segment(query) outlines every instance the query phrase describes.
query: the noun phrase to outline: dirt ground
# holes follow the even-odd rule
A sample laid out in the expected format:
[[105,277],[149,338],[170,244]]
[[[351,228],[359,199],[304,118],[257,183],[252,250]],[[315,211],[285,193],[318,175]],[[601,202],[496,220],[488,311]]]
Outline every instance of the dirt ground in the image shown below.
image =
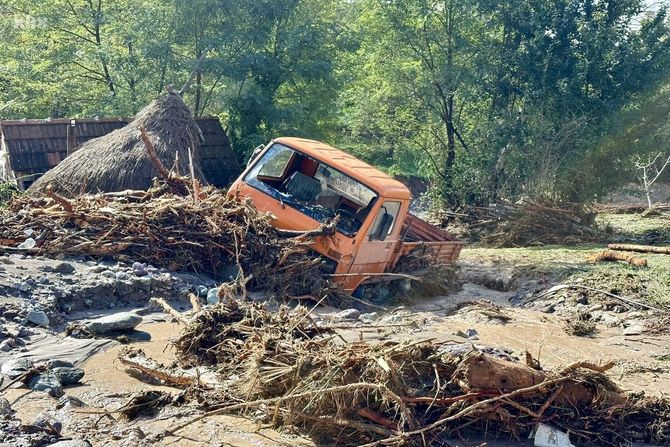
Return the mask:
[[[601,249],[602,245],[500,249],[470,248],[464,250],[458,265],[462,289],[447,296],[416,298],[399,306],[377,311],[377,316],[337,320],[338,333],[346,340],[368,340],[437,339],[497,348],[523,360],[526,350],[544,366],[556,369],[582,359],[601,364],[615,359],[619,362],[611,374],[623,389],[658,397],[670,391],[670,333],[667,326],[670,301],[670,256],[648,255],[648,269],[635,269],[622,263],[590,264],[586,261],[588,255]],[[116,359],[122,345],[114,340],[93,348],[85,346],[70,352],[71,339],[62,337],[60,329],[35,330],[51,340],[52,357],[80,355],[85,375],[82,384],[65,388],[66,398],[57,399],[20,387],[12,387],[2,393],[22,421],[29,422],[45,411],[63,423],[62,435],[67,438],[88,440],[92,445],[122,446],[164,445],[187,446],[215,445],[247,447],[254,446],[315,446],[311,440],[285,429],[275,430],[256,419],[253,411],[243,416],[214,416],[191,425],[176,436],[167,436],[165,431],[199,411],[188,405],[171,405],[151,416],[127,422],[115,411],[128,403],[134,394],[150,390],[165,391],[177,396],[181,390],[149,383],[129,373]],[[154,310],[146,316],[139,330],[150,335],[149,341],[133,341],[131,345],[143,349],[148,356],[165,364],[173,363],[173,353],[170,342],[179,334],[180,326],[167,315]],[[620,231],[635,229],[642,238],[651,231],[668,231],[670,221],[662,216],[653,221],[645,221],[646,230],[631,221],[633,217],[601,216]],[[572,284],[588,286],[633,299],[661,311],[623,305],[599,292],[565,289],[545,295],[546,291],[558,284]],[[339,310],[322,307],[313,312],[324,321],[332,323]],[[588,334],[576,335],[568,329],[575,320],[590,322]],[[174,306],[183,310],[190,306],[184,298],[175,297]],[[4,300],[14,303],[22,299],[5,294]],[[17,278],[4,276],[0,281],[15,283]],[[127,308],[117,303],[113,312]],[[30,355],[30,341],[23,352]]]

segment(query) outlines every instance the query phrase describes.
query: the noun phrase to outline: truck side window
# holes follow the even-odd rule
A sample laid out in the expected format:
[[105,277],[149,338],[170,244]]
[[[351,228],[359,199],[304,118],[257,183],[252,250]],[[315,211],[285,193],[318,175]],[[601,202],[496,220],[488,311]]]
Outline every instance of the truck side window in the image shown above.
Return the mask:
[[395,222],[401,206],[401,202],[391,201],[385,201],[379,211],[374,223],[371,228],[368,234],[370,240],[385,240],[388,235],[390,235],[395,227]]
[[258,165],[260,169],[256,175],[262,177],[280,178],[283,176],[294,152],[290,149],[284,146],[276,144],[271,148],[270,148]]

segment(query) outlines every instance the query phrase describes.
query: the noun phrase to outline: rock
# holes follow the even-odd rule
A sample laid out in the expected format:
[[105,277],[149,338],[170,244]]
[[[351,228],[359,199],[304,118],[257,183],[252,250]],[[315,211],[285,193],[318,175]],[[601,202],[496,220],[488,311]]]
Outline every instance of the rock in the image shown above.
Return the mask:
[[465,332],[466,337],[471,340],[478,340],[478,332],[473,328],[469,328],[471,329],[467,329]]
[[7,377],[12,380],[17,378],[33,368],[33,363],[31,360],[24,358],[19,358],[17,359],[10,360],[2,364],[2,367],[0,367],[0,372]]
[[36,418],[33,424],[34,426],[41,427],[47,429],[51,429],[59,433],[61,432],[62,428],[62,423],[53,416],[46,412],[40,412]]
[[49,327],[50,321],[46,313],[42,311],[31,310],[26,316],[26,319],[30,322],[38,326]]
[[404,319],[405,318],[401,315],[397,314],[392,314],[394,315],[388,315],[384,317],[380,320],[380,324],[384,325],[387,324],[395,324],[402,323]]
[[585,305],[588,304],[588,297],[585,295],[580,295],[580,296],[576,298],[576,303]]
[[643,318],[644,316],[641,312],[635,311],[627,313],[627,318],[630,319],[636,319]]
[[107,270],[107,267],[102,265],[95,265],[88,268],[88,271],[92,273],[101,273]]
[[366,313],[362,314],[359,316],[359,320],[364,323],[369,324],[376,320],[378,317],[378,313],[376,312],[372,312],[370,313]]
[[146,268],[143,264],[138,262],[134,262],[132,265],[132,271],[135,276],[146,276],[148,273]]
[[88,405],[83,401],[75,396],[63,395],[58,401],[55,408],[60,409],[66,407],[76,407],[78,408],[85,407]]
[[51,283],[48,277],[49,276],[44,275],[40,277],[35,281],[39,284],[43,284],[42,285]]
[[0,415],[9,415],[13,414],[13,411],[9,402],[6,398],[2,397],[0,397]]
[[209,290],[208,288],[202,285],[201,285],[196,288],[197,294],[197,295],[205,298]]
[[103,317],[84,323],[84,326],[91,332],[95,334],[106,334],[115,331],[127,331],[132,330],[142,322],[142,317],[133,312],[123,312]]
[[53,444],[50,444],[50,447],[92,447],[92,445],[89,441],[85,440],[62,440],[64,441],[59,441]]
[[206,299],[207,303],[211,305],[216,304],[219,302],[218,293],[219,289],[217,288],[210,288],[207,293],[207,297]]
[[29,283],[27,282],[16,283],[15,288],[17,289],[21,292],[29,292],[31,289],[31,287]]
[[128,274],[122,271],[119,271],[115,273],[115,278],[118,280],[124,280],[128,278]]
[[15,346],[16,348],[16,341],[11,338],[1,341],[0,344],[0,351],[7,352],[11,351]]
[[623,330],[623,335],[639,335],[643,333],[645,331],[645,327],[641,325],[631,325]]
[[55,367],[51,371],[56,377],[63,386],[73,385],[79,382],[83,378],[84,374],[84,370],[80,368],[72,367]]
[[63,395],[62,385],[56,376],[56,375],[50,372],[45,372],[32,377],[27,384],[29,388],[35,391],[43,391],[53,397],[59,397]]
[[114,272],[111,270],[105,270],[100,274],[103,276],[109,278],[115,278],[115,272]]
[[36,240],[30,237],[28,237],[24,242],[18,245],[19,250],[20,249],[31,249],[35,247],[36,245]]
[[617,326],[621,324],[621,320],[617,317],[611,314],[603,312],[600,321],[607,326],[612,327],[613,327]]
[[548,304],[544,306],[543,306],[538,309],[540,312],[547,313],[554,313],[556,309],[554,304]]
[[617,305],[618,306],[614,306],[614,307],[612,310],[613,312],[618,313],[622,313],[626,312],[627,309],[623,306]]
[[70,368],[74,367],[74,366],[71,362],[63,360],[57,359],[51,359],[46,362],[46,365],[48,369],[50,369],[62,367]]
[[592,306],[587,309],[587,312],[593,312],[598,311],[603,309],[603,305],[599,303]]
[[335,322],[336,321],[353,320],[358,320],[361,314],[359,310],[353,309],[346,309],[331,316]]
[[67,262],[60,262],[54,266],[54,272],[55,272],[63,274],[70,274],[74,272],[75,271],[75,267],[71,264]]

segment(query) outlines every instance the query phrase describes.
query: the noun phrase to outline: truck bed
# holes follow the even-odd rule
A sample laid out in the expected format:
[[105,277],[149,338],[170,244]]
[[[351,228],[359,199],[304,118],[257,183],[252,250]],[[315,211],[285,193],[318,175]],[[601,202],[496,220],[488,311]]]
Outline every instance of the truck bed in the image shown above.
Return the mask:
[[429,261],[434,264],[449,264],[456,261],[464,244],[446,231],[433,225],[418,217],[410,213],[403,223],[400,235],[401,242],[398,252],[396,256],[396,260],[420,246],[426,246],[431,249],[428,250]]

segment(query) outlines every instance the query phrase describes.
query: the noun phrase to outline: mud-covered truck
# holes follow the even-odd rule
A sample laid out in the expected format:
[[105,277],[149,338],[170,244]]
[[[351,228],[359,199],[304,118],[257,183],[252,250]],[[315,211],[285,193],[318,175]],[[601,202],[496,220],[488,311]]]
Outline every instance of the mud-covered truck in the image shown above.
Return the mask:
[[335,222],[335,235],[316,237],[313,248],[323,259],[323,272],[331,275],[347,291],[352,292],[365,282],[377,281],[393,271],[399,260],[409,253],[419,252],[433,264],[453,263],[458,257],[463,244],[445,231],[432,225],[409,212],[411,196],[408,187],[384,173],[347,153],[318,141],[298,138],[277,138],[253,156],[245,170],[229,189],[229,195],[239,198],[249,197],[258,209],[272,213],[276,218],[274,224],[277,228],[299,231],[311,231],[328,222]]

